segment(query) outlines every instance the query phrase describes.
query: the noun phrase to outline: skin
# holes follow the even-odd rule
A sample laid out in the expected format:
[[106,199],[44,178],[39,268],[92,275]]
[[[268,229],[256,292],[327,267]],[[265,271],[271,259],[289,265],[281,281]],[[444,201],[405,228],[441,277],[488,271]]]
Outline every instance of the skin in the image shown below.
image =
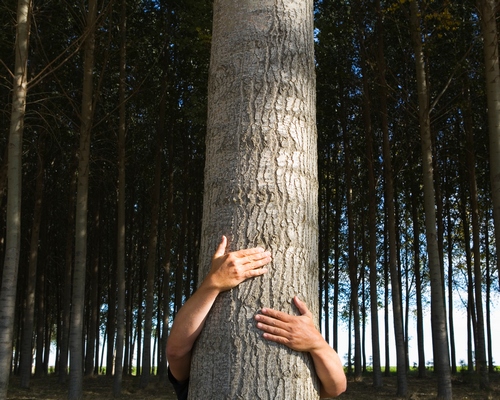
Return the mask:
[[193,346],[195,341],[203,329],[206,318],[219,293],[232,289],[247,279],[259,276],[268,272],[267,268],[261,268],[271,261],[271,254],[260,247],[242,250],[225,254],[227,243],[227,239],[224,235],[212,259],[211,270],[200,286],[177,313],[167,343],[167,357],[172,375],[180,382],[188,380],[190,372],[190,366]]
[[[272,260],[270,252],[258,247],[233,252],[226,254],[227,239],[224,235],[213,257],[210,271],[200,286],[177,313],[167,343],[167,357],[172,375],[180,382],[186,381],[190,374],[190,366],[193,346],[204,326],[207,316],[219,293],[232,289],[245,280],[263,275],[269,271],[264,266]],[[346,379],[341,362],[336,352],[328,345],[314,325],[312,315],[303,301],[295,297],[294,302],[300,313],[297,317],[273,309],[263,308],[255,317],[257,327],[263,331],[263,338],[282,344],[296,351],[305,351],[311,354],[321,385],[320,397],[335,397],[346,390]]]
[[341,361],[334,349],[327,343],[315,326],[312,315],[305,304],[296,296],[292,299],[300,314],[296,316],[272,309],[266,308],[261,308],[261,314],[254,315],[257,322],[257,327],[263,331],[263,337],[267,340],[282,344],[296,351],[305,352],[309,352],[312,357],[316,372],[320,381],[320,394],[321,398],[332,397],[336,397],[345,391],[347,386],[346,378]]

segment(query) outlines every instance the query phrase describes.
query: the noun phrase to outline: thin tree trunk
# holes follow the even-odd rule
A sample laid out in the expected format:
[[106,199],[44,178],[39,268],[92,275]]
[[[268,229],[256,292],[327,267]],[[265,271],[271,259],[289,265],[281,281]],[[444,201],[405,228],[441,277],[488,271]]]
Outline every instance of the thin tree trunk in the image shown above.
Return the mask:
[[116,332],[116,346],[115,369],[113,387],[113,394],[116,398],[121,395],[123,375],[123,363],[125,328],[125,292],[126,288],[125,275],[125,257],[126,251],[125,247],[126,235],[125,206],[125,195],[126,161],[125,148],[126,126],[125,92],[126,88],[126,51],[127,37],[126,33],[127,21],[127,0],[121,0],[120,28],[120,70],[119,93],[119,114],[118,141],[117,145],[118,149],[117,216],[117,253],[116,276],[117,293]]
[[67,380],[68,368],[69,342],[71,303],[72,270],[73,260],[73,248],[75,220],[75,199],[77,183],[77,170],[76,163],[69,176],[70,180],[69,191],[67,226],[65,252],[64,275],[64,284],[61,297],[62,305],[61,340],[59,362],[59,382],[63,383]]
[[69,392],[68,396],[70,400],[80,400],[83,395],[83,324],[85,297],[85,284],[87,249],[87,226],[90,147],[91,132],[93,116],[93,76],[94,68],[95,26],[97,10],[97,0],[89,0],[86,21],[87,37],[85,41],[82,102],[79,155],[77,195],[76,201],[75,238],[75,262],[73,276],[73,285],[71,322],[70,333],[70,369]]
[[454,267],[453,258],[454,258],[453,251],[453,225],[451,217],[451,213],[448,206],[447,215],[447,223],[448,267],[448,293],[450,294],[448,297],[448,318],[449,324],[450,346],[451,366],[451,370],[452,374],[456,373],[457,371],[456,354],[455,337],[454,320],[453,315],[454,311],[453,290],[453,265]]
[[[373,372],[372,381],[374,387],[382,387],[382,382],[380,348],[380,340],[378,314],[378,294],[377,259],[377,238],[376,231],[377,217],[376,206],[377,198],[376,193],[375,170],[374,166],[373,133],[371,117],[371,103],[370,88],[368,74],[366,50],[363,34],[362,23],[358,27],[361,45],[360,47],[362,68],[363,98],[363,117],[365,129],[366,141],[366,155],[367,159],[369,211],[368,221],[369,241],[369,256],[368,256],[370,283],[370,316]],[[382,52],[384,46],[379,43],[379,47],[382,46]],[[381,33],[379,30],[379,42]],[[379,2],[377,7],[381,8]]]
[[423,318],[422,295],[422,283],[420,267],[420,225],[418,208],[419,188],[416,179],[413,187],[411,199],[412,203],[413,235],[414,263],[415,286],[417,315],[417,337],[418,359],[418,374],[419,378],[425,378],[426,374],[426,369],[424,343],[424,327]]
[[142,369],[140,385],[144,389],[149,383],[151,372],[151,347],[152,325],[154,302],[155,280],[156,270],[158,231],[158,224],[159,216],[161,187],[162,151],[162,146],[164,135],[164,113],[161,113],[159,123],[157,130],[154,178],[151,196],[151,224],[149,229],[148,252],[146,262],[146,304],[144,320],[144,334],[142,360]]
[[9,134],[8,171],[7,176],[8,182],[5,251],[0,296],[0,372],[0,400],[4,400],[6,397],[11,369],[13,334],[15,314],[17,281],[20,252],[21,220],[22,160],[22,142],[27,91],[27,66],[30,24],[31,0],[18,0],[15,51],[15,64],[13,85],[12,110]]
[[433,171],[432,166],[432,154],[430,120],[430,106],[422,44],[420,29],[419,13],[417,0],[410,0],[410,20],[412,40],[414,47],[419,107],[419,118],[421,137],[424,198],[425,221],[430,280],[431,284],[431,318],[434,353],[434,364],[438,377],[438,399],[452,399],[452,394],[446,314],[443,291],[443,282],[437,237]]
[[[37,273],[36,305],[36,314],[37,318],[36,329],[36,348],[35,371],[35,376],[39,378],[46,375],[46,371],[44,367],[44,358],[43,360],[44,351],[45,333],[48,328],[46,325],[47,302],[46,289],[46,274],[45,265],[42,263],[39,267]],[[47,351],[50,347],[50,344],[45,343]]]
[[95,212],[93,228],[92,235],[93,233],[91,262],[89,281],[89,291],[88,312],[89,316],[87,326],[87,334],[85,358],[85,367],[84,372],[85,376],[90,376],[94,374],[94,363],[96,359],[96,345],[97,335],[96,331],[98,327],[99,319],[98,279],[99,271],[100,247],[101,238],[100,219],[100,211],[101,203],[98,199]]
[[465,148],[469,187],[469,194],[472,222],[472,234],[473,244],[472,251],[473,255],[474,277],[474,289],[476,313],[476,328],[475,332],[476,338],[476,346],[475,351],[476,365],[480,378],[480,384],[481,388],[485,389],[489,388],[489,380],[486,355],[485,328],[483,306],[482,283],[482,277],[480,245],[479,209],[475,165],[475,159],[473,129],[472,114],[470,108],[470,94],[467,88],[468,84],[466,82],[466,98],[467,104],[464,111],[464,126],[466,137],[466,144]]
[[42,205],[45,173],[44,168],[44,137],[43,133],[39,139],[37,175],[35,187],[35,202],[33,216],[33,222],[31,235],[29,261],[25,301],[24,306],[20,364],[19,368],[20,380],[20,387],[29,389],[32,365],[33,337],[36,280],[40,231],[42,212]]

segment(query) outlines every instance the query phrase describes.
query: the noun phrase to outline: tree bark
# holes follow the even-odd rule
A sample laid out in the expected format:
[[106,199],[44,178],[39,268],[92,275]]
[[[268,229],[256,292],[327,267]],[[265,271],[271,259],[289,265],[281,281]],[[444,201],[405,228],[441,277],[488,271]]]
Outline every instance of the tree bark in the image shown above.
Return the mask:
[[93,116],[93,74],[94,68],[95,26],[97,10],[97,0],[89,0],[86,21],[87,37],[85,43],[83,75],[83,85],[81,113],[79,156],[75,227],[75,262],[73,274],[73,286],[70,334],[70,368],[69,391],[68,396],[70,400],[80,400],[83,394],[83,324],[85,297],[85,285],[87,250],[87,226],[90,147],[91,131]]
[[194,349],[189,390],[189,399],[251,398],[258,399],[318,399],[319,385],[309,356],[263,341],[253,323],[253,317],[261,306],[271,307],[292,313],[291,299],[296,294],[305,300],[314,316],[318,316],[317,221],[317,167],[315,113],[315,85],[313,47],[313,1],[297,1],[277,2],[269,0],[237,2],[221,0],[214,2],[213,38],[209,82],[209,101],[200,268],[200,278],[208,272],[212,255],[222,234],[230,238],[230,250],[260,245],[273,253],[273,261],[269,273],[260,279],[244,282],[239,287],[219,296]]
[[21,224],[22,152],[22,144],[28,80],[27,75],[27,66],[30,26],[31,0],[18,0],[17,17],[13,87],[12,109],[9,134],[8,153],[7,192],[7,204],[5,253],[0,294],[0,372],[0,399],[2,400],[6,398],[11,369],[13,335],[15,314],[17,281],[20,252]]
[[[477,4],[479,11],[483,38],[486,88],[488,115],[489,145],[490,174],[493,208],[493,215],[497,248],[500,248],[500,73],[496,11],[499,5],[498,0],[478,0]],[[498,276],[500,282],[500,257],[497,257],[497,268],[499,272]]]
[[123,363],[125,328],[125,292],[126,288],[125,275],[125,259],[126,251],[125,244],[126,236],[125,207],[125,200],[126,156],[125,151],[126,125],[125,91],[126,89],[126,49],[127,37],[126,33],[127,21],[127,0],[121,0],[120,27],[120,63],[119,68],[120,72],[119,79],[119,120],[117,145],[118,151],[117,214],[117,253],[116,276],[117,293],[116,298],[117,307],[116,318],[116,348],[115,369],[113,384],[113,395],[116,397],[121,395],[123,375]]
[[[21,347],[21,353],[19,369],[20,379],[20,387],[29,389],[32,367],[33,335],[35,304],[35,294],[37,270],[40,229],[42,214],[42,206],[45,174],[44,167],[44,137],[43,133],[39,139],[38,154],[38,162],[35,189],[35,202],[33,216],[33,223],[31,232],[30,249],[26,290],[26,295],[24,304],[23,323]],[[37,354],[41,349],[37,349]]]
[[435,203],[430,120],[430,105],[420,29],[419,13],[417,0],[411,0],[410,5],[410,21],[412,40],[414,48],[419,108],[419,118],[421,138],[424,198],[425,221],[431,292],[431,320],[434,351],[434,365],[438,378],[438,399],[452,399],[452,394],[446,314],[443,291],[443,280],[438,245],[436,223],[436,208]]
[[473,245],[472,250],[474,277],[474,290],[476,313],[476,327],[475,331],[476,343],[475,353],[476,365],[480,378],[480,384],[481,388],[485,389],[489,388],[489,379],[486,355],[486,349],[485,328],[483,306],[481,257],[480,250],[480,225],[477,183],[476,178],[474,141],[473,130],[473,120],[470,107],[471,103],[470,95],[467,81],[465,85],[465,93],[466,105],[464,108],[464,128],[466,137],[465,144],[467,171],[469,186],[469,194],[470,208],[472,223],[472,235]]

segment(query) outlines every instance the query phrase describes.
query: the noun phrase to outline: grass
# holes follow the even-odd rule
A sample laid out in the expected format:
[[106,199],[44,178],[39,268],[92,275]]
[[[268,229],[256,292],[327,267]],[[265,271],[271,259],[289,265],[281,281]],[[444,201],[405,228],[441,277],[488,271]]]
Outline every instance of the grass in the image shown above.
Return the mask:
[[[67,384],[60,384],[56,375],[50,375],[44,378],[31,379],[31,389],[20,389],[19,384],[19,377],[11,377],[7,400],[60,400],[67,399]],[[462,400],[489,400],[500,399],[500,373],[490,374],[491,389],[487,391],[480,389],[477,375],[464,372],[453,375],[453,399]],[[348,378],[348,390],[338,398],[344,400],[396,399],[397,382],[395,373],[383,378],[384,387],[375,389],[372,385],[371,374],[368,374],[356,382],[352,377]],[[157,377],[152,377],[150,385],[145,389],[139,389],[139,377],[124,377],[122,399],[147,400],[159,399],[168,400],[175,400],[176,398],[169,383],[161,383]],[[408,395],[405,399],[416,400],[427,400],[437,398],[437,382],[435,376],[431,371],[426,379],[419,379],[412,370],[408,376]],[[84,378],[84,400],[109,400],[114,399],[112,393],[113,377],[101,376]]]

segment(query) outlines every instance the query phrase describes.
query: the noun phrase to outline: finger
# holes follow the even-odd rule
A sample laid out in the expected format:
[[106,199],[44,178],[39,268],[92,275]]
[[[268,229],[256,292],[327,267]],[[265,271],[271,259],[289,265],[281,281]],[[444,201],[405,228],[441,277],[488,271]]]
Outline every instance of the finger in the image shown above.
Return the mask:
[[265,251],[263,248],[259,247],[254,247],[256,248],[242,249],[237,251],[233,253],[235,257],[242,259],[246,258],[250,261],[254,259],[259,259],[263,257],[265,253],[266,254],[270,255],[270,253]]
[[248,278],[253,277],[259,276],[267,273],[269,269],[265,268],[257,268],[255,269],[251,269],[246,272],[246,275]]
[[224,255],[226,250],[227,243],[227,239],[225,235],[223,235],[216,251],[214,255],[214,258],[218,258]]
[[255,317],[254,317],[258,324],[260,323],[263,326],[275,327],[281,329],[285,331],[288,329],[288,325],[289,323],[280,319],[270,316],[263,314],[256,314]]
[[274,335],[270,333],[266,332],[261,336],[267,340],[281,344],[285,345],[286,346],[290,346],[290,341],[286,338],[278,335]]
[[294,296],[293,301],[294,299],[294,304],[295,304],[300,314],[303,315],[309,314],[309,311],[306,304],[297,297],[299,296]]
[[243,263],[242,267],[247,270],[250,270],[259,269],[270,262],[272,260],[270,256],[265,256],[265,257],[254,260],[244,263]]
[[290,320],[291,316],[288,314],[283,312],[268,308],[261,308],[261,313],[275,319],[286,322]]
[[270,320],[263,319],[259,319],[256,325],[258,329],[276,336],[286,337],[287,336],[287,332],[284,328],[279,321],[270,319]]

